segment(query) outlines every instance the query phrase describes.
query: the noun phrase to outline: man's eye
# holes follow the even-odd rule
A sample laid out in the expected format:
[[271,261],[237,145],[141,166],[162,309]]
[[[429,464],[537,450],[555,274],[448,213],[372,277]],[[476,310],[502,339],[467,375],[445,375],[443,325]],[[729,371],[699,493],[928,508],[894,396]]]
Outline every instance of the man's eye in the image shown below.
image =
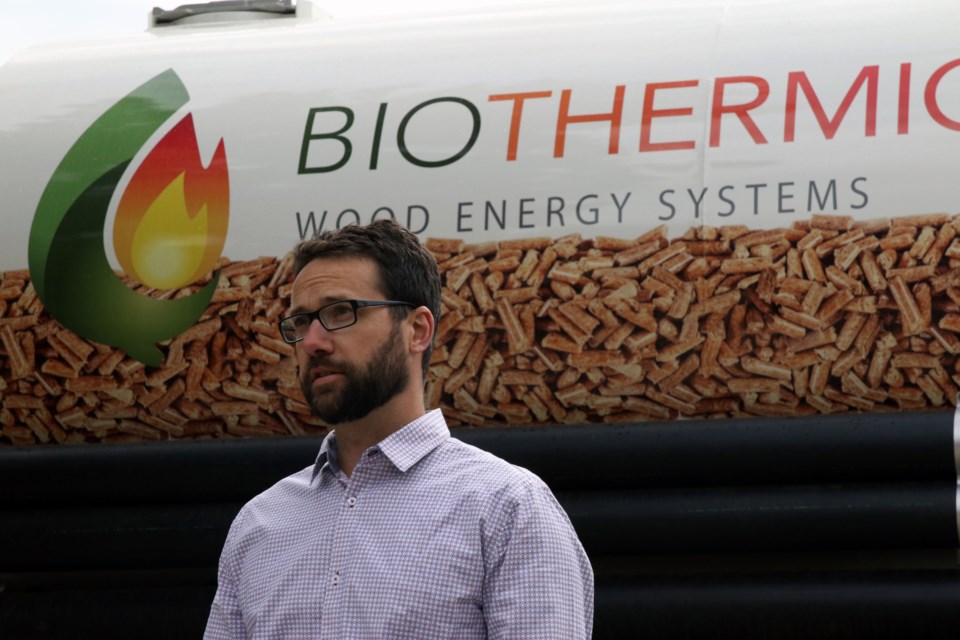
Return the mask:
[[326,315],[332,319],[337,319],[341,320],[349,318],[353,315],[352,306],[348,304],[341,304],[327,308]]
[[294,317],[290,319],[290,323],[295,327],[293,328],[299,329],[309,325],[311,322],[311,318],[306,315],[300,315]]

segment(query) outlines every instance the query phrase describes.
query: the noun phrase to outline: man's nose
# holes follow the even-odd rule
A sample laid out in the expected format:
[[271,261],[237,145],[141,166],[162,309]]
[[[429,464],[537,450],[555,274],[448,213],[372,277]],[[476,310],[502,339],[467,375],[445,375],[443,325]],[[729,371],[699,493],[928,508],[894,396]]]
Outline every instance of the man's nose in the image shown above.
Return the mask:
[[313,355],[318,352],[329,353],[333,351],[332,338],[332,332],[328,331],[315,317],[309,326],[306,334],[301,342],[302,347],[308,355]]

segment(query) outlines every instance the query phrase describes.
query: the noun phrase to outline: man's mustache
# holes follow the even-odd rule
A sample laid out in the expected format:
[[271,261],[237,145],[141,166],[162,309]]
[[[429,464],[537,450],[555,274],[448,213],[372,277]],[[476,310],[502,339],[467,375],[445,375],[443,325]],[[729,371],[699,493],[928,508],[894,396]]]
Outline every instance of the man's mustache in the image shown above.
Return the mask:
[[314,356],[309,359],[303,371],[309,371],[317,367],[321,367],[341,371],[346,371],[352,368],[350,364],[337,362],[325,357]]

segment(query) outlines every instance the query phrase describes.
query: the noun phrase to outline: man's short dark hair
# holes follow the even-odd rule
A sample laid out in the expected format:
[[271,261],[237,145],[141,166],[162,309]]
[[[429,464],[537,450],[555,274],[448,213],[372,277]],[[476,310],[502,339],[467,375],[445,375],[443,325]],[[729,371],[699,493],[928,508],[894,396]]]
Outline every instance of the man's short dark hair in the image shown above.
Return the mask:
[[[441,281],[436,261],[431,253],[423,246],[415,235],[391,218],[374,221],[367,226],[352,225],[336,230],[321,231],[312,238],[300,242],[294,249],[293,268],[295,277],[314,259],[333,257],[352,257],[367,258],[375,261],[380,282],[376,283],[386,298],[427,307],[432,314],[435,322],[434,339],[440,313]],[[434,340],[432,340],[422,359],[423,378],[425,382]],[[395,320],[402,320],[410,310],[406,307],[391,307]]]

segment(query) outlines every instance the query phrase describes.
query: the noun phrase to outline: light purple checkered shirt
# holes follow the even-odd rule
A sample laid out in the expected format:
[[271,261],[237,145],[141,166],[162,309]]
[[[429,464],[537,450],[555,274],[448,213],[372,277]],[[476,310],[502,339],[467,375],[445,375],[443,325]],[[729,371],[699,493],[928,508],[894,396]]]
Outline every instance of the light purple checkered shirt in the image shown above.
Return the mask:
[[546,640],[585,639],[591,637],[593,609],[593,576],[591,566],[567,517],[547,486],[531,473],[451,437],[440,411],[435,409],[367,450],[349,478],[337,467],[334,434],[325,438],[315,465],[286,478],[248,503],[234,520],[221,557],[218,588],[204,638],[210,640],[240,639],[409,640],[475,639]]

